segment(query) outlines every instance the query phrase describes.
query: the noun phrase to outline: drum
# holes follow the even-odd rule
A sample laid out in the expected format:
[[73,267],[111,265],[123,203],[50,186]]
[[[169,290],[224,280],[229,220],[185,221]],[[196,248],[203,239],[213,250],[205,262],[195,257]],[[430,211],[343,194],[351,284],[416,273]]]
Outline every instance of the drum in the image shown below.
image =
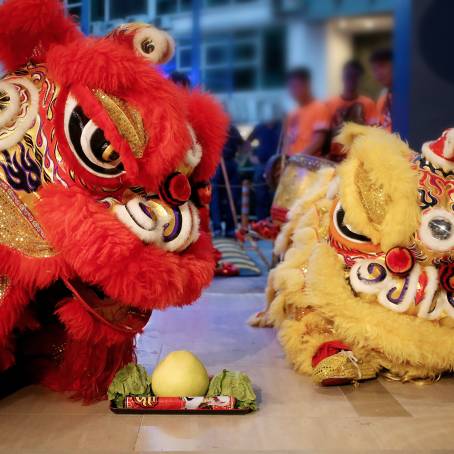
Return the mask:
[[304,181],[311,172],[315,172],[325,167],[336,167],[335,163],[326,159],[318,157],[306,155],[299,155],[289,158],[287,162],[280,178],[271,209],[271,216],[274,223],[281,224],[287,221],[287,213],[293,204],[303,193],[306,188]]

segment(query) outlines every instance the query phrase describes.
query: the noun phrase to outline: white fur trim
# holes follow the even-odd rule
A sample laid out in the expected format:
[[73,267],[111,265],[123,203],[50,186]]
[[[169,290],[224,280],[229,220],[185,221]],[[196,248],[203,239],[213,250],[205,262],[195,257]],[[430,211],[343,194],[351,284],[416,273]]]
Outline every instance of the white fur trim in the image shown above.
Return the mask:
[[192,235],[194,234],[194,230],[196,227],[194,220],[193,214],[190,207],[190,202],[184,204],[179,207],[181,213],[182,219],[182,224],[180,233],[174,240],[167,242],[163,242],[163,248],[168,251],[172,252],[176,252],[181,251],[187,248],[191,242]]
[[14,116],[18,113],[20,106],[20,99],[18,93],[18,91],[14,85],[4,80],[0,82],[0,91],[5,92],[10,99],[7,108],[0,112],[0,128],[4,126],[12,120]]
[[395,312],[401,313],[406,312],[414,301],[418,286],[418,282],[421,268],[419,264],[416,264],[410,274],[409,279],[407,290],[402,300],[399,304],[395,304],[388,299],[387,294],[392,288],[402,283],[405,278],[397,278],[391,279],[387,286],[381,290],[378,296],[378,300],[380,304],[389,309]]
[[439,282],[438,277],[438,272],[436,268],[432,266],[422,268],[426,273],[428,278],[428,282],[425,291],[423,300],[419,304],[418,317],[424,318],[430,320],[434,320],[439,319],[442,314],[443,310],[443,304],[439,304],[438,301],[435,308],[432,312],[429,312],[430,308],[432,304],[435,293],[437,291]]
[[[17,108],[16,114],[9,113],[4,117],[7,118],[11,115],[10,121],[12,121],[16,115],[13,128],[6,128],[4,123],[0,129],[0,149],[7,149],[17,144],[28,130],[32,127],[37,118],[39,103],[39,93],[37,88],[29,79],[23,78],[14,78],[12,79],[4,80],[3,83],[10,85],[12,90],[15,90],[18,98],[19,98],[19,91],[25,89],[27,96],[27,101],[22,104],[20,103],[12,106],[13,110]],[[16,99],[13,94],[13,99]]]
[[437,168],[441,168],[446,172],[454,171],[454,162],[448,160],[438,155],[431,150],[430,145],[434,142],[430,141],[423,144],[422,149],[422,155]]
[[186,154],[185,159],[185,164],[194,169],[200,162],[202,158],[202,149],[201,145],[197,141],[197,139],[194,131],[192,127],[188,123],[188,129],[190,133],[192,142],[192,146],[191,147]]
[[451,129],[446,130],[443,135],[444,138],[443,155],[446,159],[452,159],[454,156],[454,128],[449,128]]
[[[356,292],[361,293],[372,294],[376,294],[386,286],[390,280],[389,273],[386,268],[384,263],[373,260],[358,260],[353,266],[350,271],[350,282],[352,287]],[[367,269],[370,264],[373,264],[382,267],[386,274],[384,280],[377,282],[371,282],[366,280],[362,280],[357,276],[360,275],[366,278],[369,274]]]
[[[128,201],[126,205],[118,204],[114,206],[114,212],[119,220],[125,225],[137,236],[143,241],[147,243],[155,243],[163,248],[163,232],[165,224],[171,221],[170,216],[162,206],[155,202],[146,200],[135,196],[132,200]],[[155,215],[155,219],[152,219],[146,215],[140,207],[140,203],[146,204]]]
[[327,193],[326,197],[331,200],[333,200],[338,196],[339,190],[340,179],[337,175],[329,184],[328,186]]
[[[430,210],[423,214],[418,234],[422,242],[431,249],[438,252],[442,252],[451,251],[454,247],[454,214],[438,207]],[[445,240],[441,240],[434,237],[429,227],[429,223],[436,218],[441,218],[451,223],[452,227],[451,236]]]

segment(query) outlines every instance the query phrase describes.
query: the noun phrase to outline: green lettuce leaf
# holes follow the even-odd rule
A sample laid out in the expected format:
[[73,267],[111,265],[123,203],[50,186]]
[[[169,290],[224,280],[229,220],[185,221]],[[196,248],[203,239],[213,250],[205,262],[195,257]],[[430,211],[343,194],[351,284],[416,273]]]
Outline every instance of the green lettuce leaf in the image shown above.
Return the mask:
[[131,363],[118,371],[108,389],[107,396],[110,401],[114,401],[115,405],[119,408],[123,407],[125,397],[129,395],[140,396],[151,395],[151,391],[149,379],[146,371],[144,367],[135,363]]
[[225,396],[233,396],[236,400],[237,407],[241,409],[247,409],[256,410],[257,408],[255,391],[254,393],[251,381],[247,375],[241,372],[237,372],[225,370],[216,375],[211,379],[208,392],[206,397]]

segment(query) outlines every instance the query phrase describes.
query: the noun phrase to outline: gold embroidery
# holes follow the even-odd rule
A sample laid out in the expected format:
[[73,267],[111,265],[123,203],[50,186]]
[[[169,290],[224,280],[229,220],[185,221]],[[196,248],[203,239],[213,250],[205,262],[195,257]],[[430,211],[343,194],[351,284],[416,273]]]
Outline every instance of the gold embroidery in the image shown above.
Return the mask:
[[368,174],[362,166],[357,168],[355,181],[361,201],[372,223],[379,225],[383,222],[386,215],[386,206],[390,203],[389,198],[386,194],[382,185],[377,184],[371,180]]
[[6,295],[7,291],[9,287],[9,280],[7,276],[1,275],[0,276],[0,304],[1,304]]
[[55,253],[44,237],[41,227],[24,204],[18,199],[13,190],[6,190],[4,183],[0,187],[0,244],[7,246],[24,254],[24,255],[41,258],[53,256]]
[[138,158],[144,157],[143,155],[146,143],[146,137],[142,119],[139,112],[124,101],[113,96],[108,95],[100,90],[95,90],[94,93],[96,97],[106,110],[109,116],[117,128],[119,132],[128,142],[134,155]]

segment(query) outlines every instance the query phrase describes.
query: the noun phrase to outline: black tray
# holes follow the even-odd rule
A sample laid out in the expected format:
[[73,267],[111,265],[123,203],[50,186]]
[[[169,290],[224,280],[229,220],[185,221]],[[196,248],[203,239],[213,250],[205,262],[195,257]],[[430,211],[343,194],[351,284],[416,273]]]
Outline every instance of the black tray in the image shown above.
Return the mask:
[[183,414],[187,415],[189,414],[196,415],[242,415],[247,414],[252,412],[254,410],[248,409],[220,410],[205,410],[201,409],[191,410],[165,410],[143,409],[137,409],[117,408],[112,402],[110,405],[110,409],[113,413],[118,414],[177,414],[181,415]]

